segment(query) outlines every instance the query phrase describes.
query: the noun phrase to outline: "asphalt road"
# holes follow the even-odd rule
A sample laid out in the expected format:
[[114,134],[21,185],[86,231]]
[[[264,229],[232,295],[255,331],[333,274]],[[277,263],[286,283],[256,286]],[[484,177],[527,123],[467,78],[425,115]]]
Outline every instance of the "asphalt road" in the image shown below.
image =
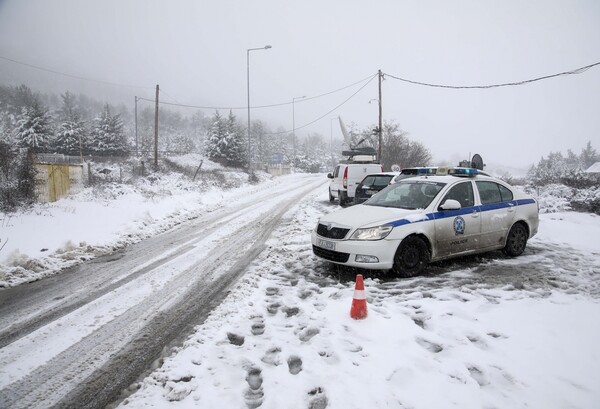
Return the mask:
[[228,289],[240,278],[246,268],[262,250],[265,242],[286,212],[306,195],[325,183],[322,177],[306,178],[256,193],[242,204],[211,212],[162,234],[41,281],[12,288],[0,290],[0,367],[4,367],[4,375],[0,377],[0,408],[27,408],[69,407],[78,408],[103,408],[118,399],[134,381],[152,368],[170,348],[181,343],[196,325],[200,324],[227,294]]

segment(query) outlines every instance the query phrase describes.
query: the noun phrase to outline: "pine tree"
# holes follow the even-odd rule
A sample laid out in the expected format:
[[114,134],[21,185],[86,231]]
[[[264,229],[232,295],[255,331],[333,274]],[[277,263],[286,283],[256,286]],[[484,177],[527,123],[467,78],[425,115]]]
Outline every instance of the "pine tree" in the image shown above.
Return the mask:
[[243,166],[246,162],[246,152],[243,139],[243,134],[242,130],[236,121],[236,118],[230,109],[230,111],[226,126],[225,149],[224,155],[227,161],[227,164],[231,166]]
[[600,155],[598,155],[595,149],[593,149],[590,141],[588,141],[587,146],[581,151],[580,159],[582,166],[584,170],[588,168],[600,160]]
[[106,155],[123,156],[128,154],[129,148],[123,130],[123,125],[119,115],[111,115],[109,105],[106,104],[101,115],[94,120],[94,125],[92,131],[92,138],[90,142],[90,147],[93,153],[100,155]]
[[51,118],[46,108],[41,105],[37,98],[34,98],[30,106],[23,108],[18,118],[16,131],[15,129],[17,142],[20,147],[27,147],[31,148],[36,152],[45,150],[53,136],[51,125]]
[[57,152],[69,155],[76,155],[80,154],[82,146],[82,142],[85,138],[85,124],[81,118],[81,114],[76,104],[74,94],[67,92],[61,95],[62,99],[62,105],[58,113],[60,123],[55,140],[55,148]]
[[208,158],[217,162],[225,164],[226,160],[226,142],[227,126],[223,118],[217,110],[216,112],[211,125],[208,137],[205,143],[205,153]]

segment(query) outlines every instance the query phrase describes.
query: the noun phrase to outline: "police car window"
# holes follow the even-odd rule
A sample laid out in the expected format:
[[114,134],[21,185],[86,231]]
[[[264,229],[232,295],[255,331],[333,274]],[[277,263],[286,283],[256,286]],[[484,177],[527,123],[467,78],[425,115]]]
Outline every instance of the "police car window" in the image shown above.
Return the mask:
[[407,182],[391,185],[385,188],[378,194],[374,196],[365,203],[365,205],[411,209],[425,208],[430,204],[445,184],[443,183],[432,183],[428,182],[424,183],[420,182],[415,183]]
[[502,185],[498,185],[500,190],[501,196],[502,201],[512,201],[513,199],[513,193],[509,189]]
[[504,193],[504,198],[501,192],[501,188],[509,190],[504,187],[494,182],[482,181],[477,181],[476,184],[479,191],[480,199],[482,204],[486,204],[497,203],[503,201],[507,201],[512,200],[512,193],[509,191]]
[[442,203],[449,199],[457,200],[461,205],[462,208],[474,206],[474,195],[472,183],[470,181],[466,181],[458,184],[452,187],[446,195],[442,201]]

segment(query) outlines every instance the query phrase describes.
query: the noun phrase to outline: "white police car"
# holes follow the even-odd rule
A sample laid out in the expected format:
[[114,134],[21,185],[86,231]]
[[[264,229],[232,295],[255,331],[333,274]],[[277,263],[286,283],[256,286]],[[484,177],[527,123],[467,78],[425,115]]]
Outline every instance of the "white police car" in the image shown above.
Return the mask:
[[321,218],[312,234],[313,251],[318,257],[339,264],[370,269],[392,270],[401,276],[408,277],[421,273],[428,263],[452,257],[501,249],[509,256],[518,256],[524,251],[527,240],[535,235],[538,229],[538,204],[533,198],[515,189],[501,180],[478,173],[477,169],[461,168],[438,168],[436,174],[413,177],[387,187],[363,204],[329,214]]

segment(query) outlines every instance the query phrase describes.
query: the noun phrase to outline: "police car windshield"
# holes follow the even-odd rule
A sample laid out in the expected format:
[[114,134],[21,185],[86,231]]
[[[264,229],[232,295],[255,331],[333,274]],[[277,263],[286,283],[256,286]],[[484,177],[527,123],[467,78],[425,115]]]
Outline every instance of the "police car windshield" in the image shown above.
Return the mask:
[[433,200],[442,189],[445,184],[437,182],[407,180],[397,184],[392,185],[384,189],[363,204],[371,206],[387,207],[407,209],[413,209],[426,208]]

